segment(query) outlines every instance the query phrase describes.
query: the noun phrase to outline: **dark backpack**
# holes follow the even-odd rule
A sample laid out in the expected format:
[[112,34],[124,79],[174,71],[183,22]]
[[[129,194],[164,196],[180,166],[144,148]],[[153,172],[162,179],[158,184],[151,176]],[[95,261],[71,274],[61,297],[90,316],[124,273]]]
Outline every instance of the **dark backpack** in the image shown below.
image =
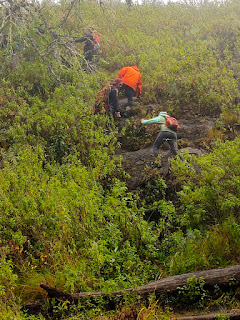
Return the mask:
[[175,132],[176,132],[180,129],[181,129],[180,125],[179,125],[177,120],[174,117],[168,116],[165,117],[166,121],[166,127],[167,127],[171,130]]

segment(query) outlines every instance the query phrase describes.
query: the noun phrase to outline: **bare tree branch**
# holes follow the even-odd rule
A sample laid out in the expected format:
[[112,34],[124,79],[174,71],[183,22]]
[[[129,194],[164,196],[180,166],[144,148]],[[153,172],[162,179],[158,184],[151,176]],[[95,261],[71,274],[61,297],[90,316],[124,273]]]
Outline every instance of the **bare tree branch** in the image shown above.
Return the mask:
[[[32,47],[47,67],[51,74],[55,77],[57,81],[60,81],[58,74],[57,68],[71,68],[73,65],[69,58],[76,57],[81,61],[83,60],[82,55],[78,53],[72,38],[61,35],[62,30],[61,28],[69,18],[74,8],[81,0],[72,0],[69,5],[62,21],[57,25],[51,26],[43,11],[43,6],[38,1],[16,0],[0,0],[0,5],[2,8],[0,12],[0,18],[2,21],[0,29],[0,33],[7,32],[8,36],[7,46],[4,45],[4,49],[17,54],[18,57],[18,44],[15,39],[21,38],[24,43]],[[32,34],[34,27],[37,37],[36,39]],[[36,26],[36,21],[39,21],[39,27]],[[55,61],[53,65],[49,60]],[[38,42],[39,36],[42,39]]]
[[78,2],[80,3],[80,0],[73,0],[70,5],[67,11],[67,14],[66,15],[57,27],[60,27],[64,25],[69,17],[72,10],[75,4]]
[[61,82],[60,78],[57,76],[52,68],[48,63],[44,56],[42,55],[34,41],[30,35],[28,35],[30,41],[32,45],[35,49],[39,55],[45,63],[49,70],[51,72],[58,82]]

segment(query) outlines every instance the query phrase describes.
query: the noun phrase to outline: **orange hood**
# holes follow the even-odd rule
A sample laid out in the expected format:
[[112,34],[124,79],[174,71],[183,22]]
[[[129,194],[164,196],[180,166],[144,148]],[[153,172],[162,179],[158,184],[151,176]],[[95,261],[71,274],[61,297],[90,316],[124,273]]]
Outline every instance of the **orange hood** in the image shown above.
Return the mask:
[[142,92],[142,80],[140,72],[137,66],[129,66],[121,69],[118,75],[118,78],[121,78],[124,84],[125,84],[133,88],[137,93],[137,95],[140,95]]

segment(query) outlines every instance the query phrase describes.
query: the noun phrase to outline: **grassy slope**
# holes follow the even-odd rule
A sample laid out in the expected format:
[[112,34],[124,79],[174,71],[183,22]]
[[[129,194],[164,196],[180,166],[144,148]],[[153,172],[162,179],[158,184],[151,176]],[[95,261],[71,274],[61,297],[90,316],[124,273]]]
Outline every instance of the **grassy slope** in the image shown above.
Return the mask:
[[[83,26],[92,25],[99,31],[103,43],[98,75],[88,75],[78,70],[79,61],[75,61],[71,70],[59,67],[55,60],[51,61],[56,71],[65,81],[59,86],[30,46],[20,54],[16,71],[4,50],[1,54],[3,85],[1,89],[1,136],[2,158],[1,185],[1,279],[2,313],[5,318],[15,311],[6,311],[10,305],[44,296],[38,286],[39,282],[48,282],[70,292],[92,290],[102,290],[107,291],[142,284],[169,273],[173,274],[205,268],[230,265],[239,262],[239,163],[238,159],[239,141],[216,144],[214,153],[197,161],[202,170],[198,173],[184,168],[177,161],[173,166],[179,181],[181,206],[175,208],[171,201],[164,201],[164,181],[156,179],[145,199],[139,200],[127,192],[123,182],[124,176],[119,161],[112,156],[117,142],[116,131],[106,134],[109,125],[104,117],[92,117],[91,106],[100,84],[116,77],[119,69],[126,65],[137,64],[142,72],[144,87],[143,103],[153,102],[179,116],[186,111],[201,117],[207,114],[222,115],[222,129],[226,125],[233,131],[239,114],[238,99],[238,79],[239,63],[237,53],[239,38],[239,1],[232,1],[224,5],[212,4],[198,6],[174,4],[166,6],[154,6],[150,5],[134,7],[130,10],[124,5],[105,6],[105,11],[95,5],[81,3],[79,8],[75,8],[63,29],[57,30],[62,34],[76,36],[83,32]],[[57,24],[65,4],[59,7],[48,5],[44,12],[52,25]],[[154,224],[148,224],[144,219],[144,210],[158,212],[160,219]],[[48,39],[36,37],[36,41],[42,49],[48,43]],[[157,312],[153,304],[141,313]],[[28,26],[31,31],[37,26],[33,23]]]

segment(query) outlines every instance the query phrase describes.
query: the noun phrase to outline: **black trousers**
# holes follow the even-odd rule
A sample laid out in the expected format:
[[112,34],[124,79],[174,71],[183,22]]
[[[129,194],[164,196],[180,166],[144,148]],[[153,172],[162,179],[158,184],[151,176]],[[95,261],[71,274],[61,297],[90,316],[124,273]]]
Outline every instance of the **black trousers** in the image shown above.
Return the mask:
[[127,106],[130,106],[131,107],[133,103],[133,97],[134,97],[136,93],[134,89],[131,87],[125,84],[123,85],[125,86],[123,86],[125,90],[125,96],[127,97],[128,101]]
[[162,144],[166,141],[167,141],[170,147],[171,151],[175,156],[177,155],[179,156],[182,161],[184,161],[183,157],[177,153],[176,144],[177,146],[177,138],[176,134],[172,133],[168,131],[161,131],[155,141],[153,145],[153,152],[155,157],[157,157],[159,153],[159,149]]

